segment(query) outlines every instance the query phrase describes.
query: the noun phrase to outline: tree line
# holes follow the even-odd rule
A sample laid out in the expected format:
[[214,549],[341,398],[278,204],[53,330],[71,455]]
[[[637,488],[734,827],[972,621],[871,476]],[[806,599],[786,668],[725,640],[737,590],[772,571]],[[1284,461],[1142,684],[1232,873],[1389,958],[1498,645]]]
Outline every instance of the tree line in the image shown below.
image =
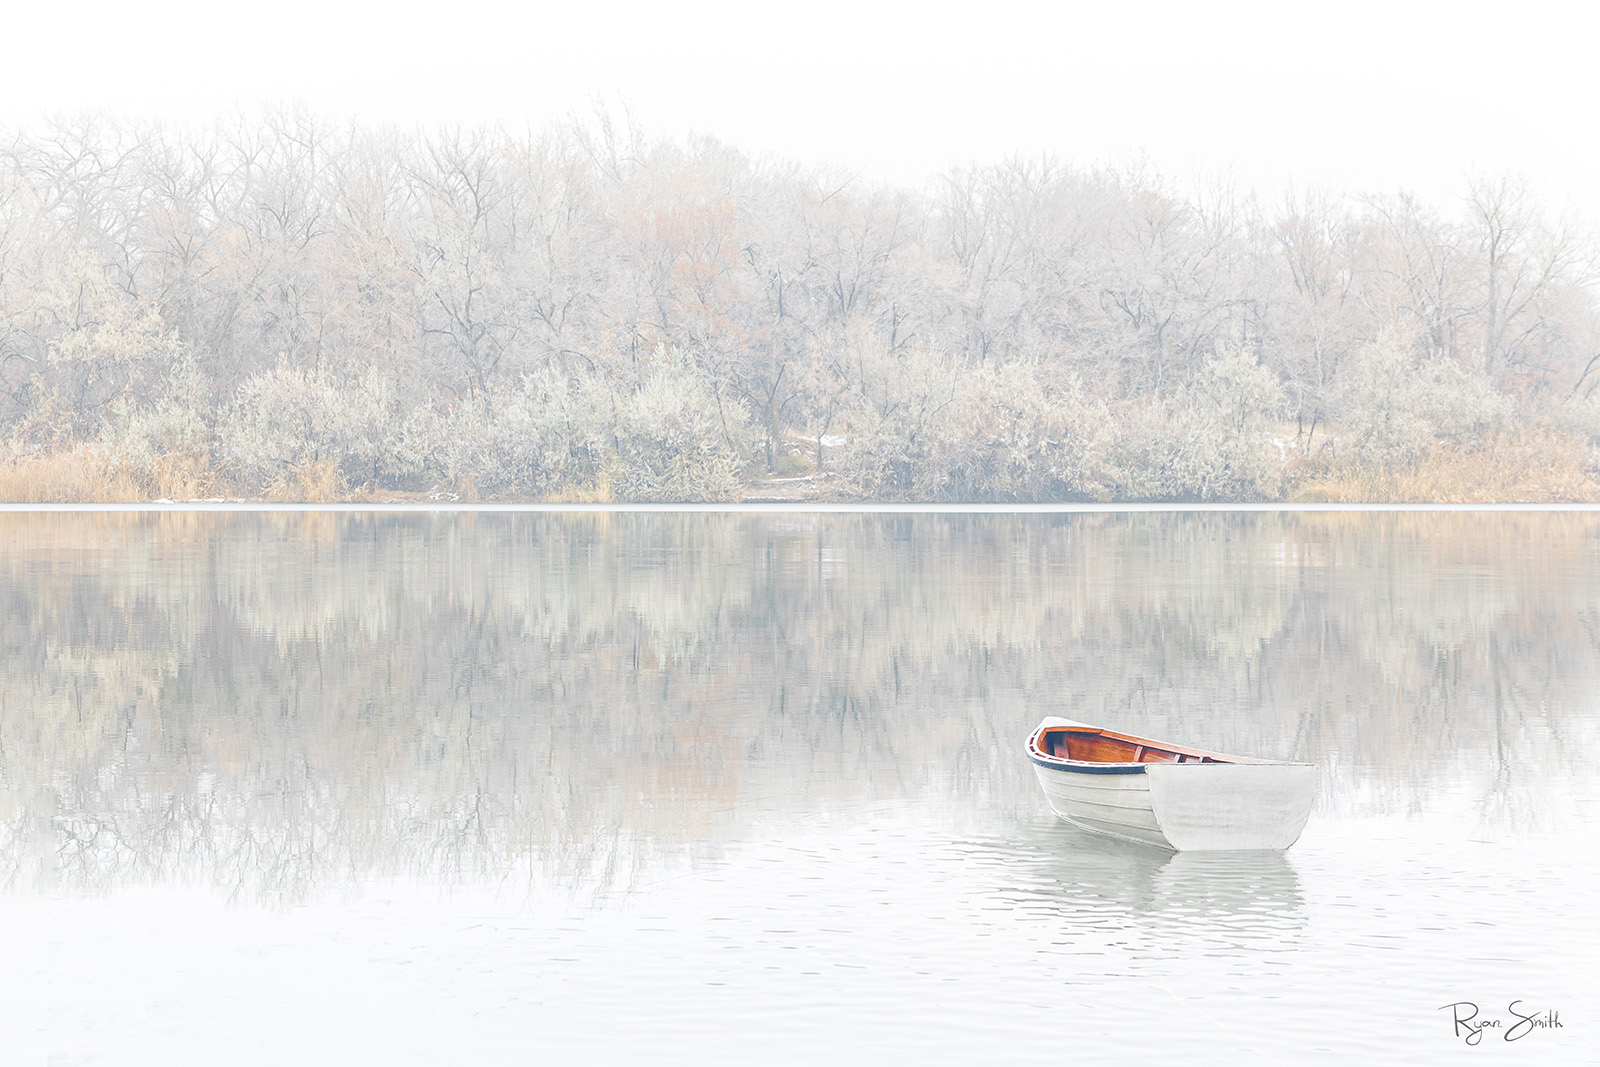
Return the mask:
[[880,500],[1353,499],[1593,499],[1600,322],[1593,295],[1600,245],[1576,219],[1550,215],[1515,177],[1478,176],[1458,218],[1407,195],[1291,194],[1269,204],[1220,182],[1189,194],[1143,165],[1076,167],[1046,157],[954,169],[919,190],[884,187],[845,172],[747,156],[713,139],[654,140],[608,117],[531,132],[457,128],[424,133],[333,122],[281,108],[190,131],[92,116],[8,133],[0,150],[0,495],[265,496],[309,498],[426,492],[508,499],[730,500],[773,478],[799,495]]

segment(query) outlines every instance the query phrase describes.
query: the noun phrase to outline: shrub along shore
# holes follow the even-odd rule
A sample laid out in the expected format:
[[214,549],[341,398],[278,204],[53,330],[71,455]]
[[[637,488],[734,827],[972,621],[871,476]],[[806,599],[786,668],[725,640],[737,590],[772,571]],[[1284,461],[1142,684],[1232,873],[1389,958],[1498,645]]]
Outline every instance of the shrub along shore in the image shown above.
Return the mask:
[[724,501],[766,498],[899,501],[1600,501],[1600,313],[1593,298],[1600,244],[1575,218],[1551,216],[1514,178],[1477,177],[1464,203],[1440,209],[1405,195],[1297,195],[1269,205],[1224,185],[1184,192],[1142,167],[1076,168],[1046,159],[954,170],[917,191],[876,186],[853,175],[749,158],[711,139],[660,143],[605,120],[520,135],[490,129],[417,133],[335,124],[287,109],[192,133],[93,118],[8,133],[0,152],[0,499],[37,502],[225,498],[304,500]]

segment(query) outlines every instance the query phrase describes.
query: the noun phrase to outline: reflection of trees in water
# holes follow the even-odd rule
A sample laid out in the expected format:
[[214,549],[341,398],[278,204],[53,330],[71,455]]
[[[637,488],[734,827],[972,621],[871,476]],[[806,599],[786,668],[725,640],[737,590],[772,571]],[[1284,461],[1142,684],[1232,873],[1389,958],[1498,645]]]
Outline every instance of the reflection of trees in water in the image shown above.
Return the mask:
[[1061,712],[1216,748],[1319,760],[1330,797],[1364,786],[1386,810],[1413,804],[1422,783],[1446,777],[1475,780],[1495,818],[1526,811],[1537,776],[1573,770],[1586,746],[1596,662],[1596,517],[1582,514],[1145,514],[1052,516],[412,515],[306,514],[12,515],[0,520],[0,809],[13,881],[85,884],[194,875],[291,895],[320,882],[387,873],[480,878],[526,869],[618,884],[685,849],[714,849],[778,816],[864,799],[940,794],[1031,813],[1038,801],[1018,740],[1043,712]]

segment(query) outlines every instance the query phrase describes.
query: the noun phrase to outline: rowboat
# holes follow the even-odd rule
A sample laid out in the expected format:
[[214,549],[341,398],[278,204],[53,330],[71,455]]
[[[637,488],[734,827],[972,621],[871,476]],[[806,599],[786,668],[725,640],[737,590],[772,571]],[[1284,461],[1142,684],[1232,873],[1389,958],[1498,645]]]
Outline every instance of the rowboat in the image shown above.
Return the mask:
[[1315,768],[1312,764],[1228,755],[1126,734],[1059,717],[1046,717],[1028,739],[1027,752],[1051,808],[1060,817],[1082,828],[1180,851],[1286,849],[1297,840],[1309,816],[1315,790]]

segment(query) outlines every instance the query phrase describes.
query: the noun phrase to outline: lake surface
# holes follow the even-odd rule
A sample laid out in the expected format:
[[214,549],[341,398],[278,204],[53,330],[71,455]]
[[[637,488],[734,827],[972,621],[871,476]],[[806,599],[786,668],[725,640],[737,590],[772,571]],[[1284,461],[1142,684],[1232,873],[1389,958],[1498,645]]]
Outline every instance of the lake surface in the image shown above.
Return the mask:
[[[1590,513],[673,514],[166,513],[0,514],[0,1061],[45,1064],[383,1064],[617,1062],[1092,1062],[1173,1054],[1190,1064],[1279,1062],[1297,1052],[1374,1062],[1593,1062],[1600,1000],[1600,860],[1600,516]],[[1079,832],[1049,814],[1021,744],[1046,713],[1213,749],[1317,763],[1320,795],[1304,837],[1286,854],[1176,854]],[[1467,1001],[1492,1025],[1468,1048]]]

